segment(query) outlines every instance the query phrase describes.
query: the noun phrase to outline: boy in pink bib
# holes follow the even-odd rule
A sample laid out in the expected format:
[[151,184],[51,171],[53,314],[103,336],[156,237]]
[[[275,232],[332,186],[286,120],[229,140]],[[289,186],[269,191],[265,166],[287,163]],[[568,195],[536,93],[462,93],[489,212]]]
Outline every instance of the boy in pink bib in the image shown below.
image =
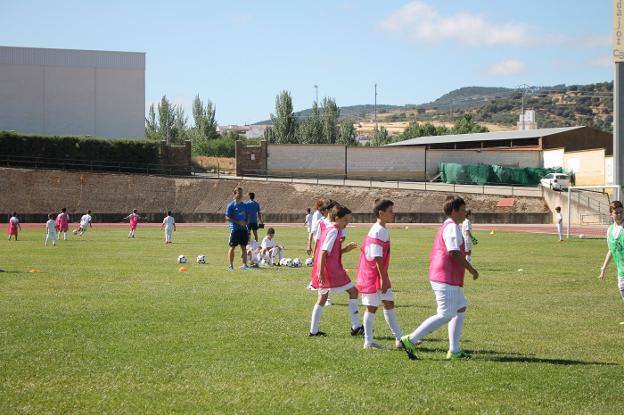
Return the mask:
[[59,234],[58,240],[60,240],[60,235],[62,232],[63,236],[63,240],[67,240],[67,234],[69,226],[69,216],[66,209],[65,206],[57,216],[56,220],[56,224]]
[[448,361],[470,357],[460,349],[460,340],[467,304],[463,291],[464,276],[465,270],[469,271],[475,280],[478,278],[479,274],[465,258],[465,246],[461,231],[458,225],[464,221],[466,214],[466,206],[463,198],[450,196],[445,202],[443,208],[447,218],[437,232],[430,256],[429,280],[436,298],[437,306],[437,314],[428,318],[413,333],[400,338],[409,359],[415,359],[416,344],[428,334],[448,323],[449,350],[447,354]]
[[359,322],[358,313],[358,292],[342,265],[342,254],[349,252],[358,246],[354,243],[349,243],[346,247],[342,247],[343,238],[342,231],[349,223],[351,211],[347,207],[336,205],[331,211],[332,224],[321,233],[319,240],[319,248],[316,253],[314,264],[317,271],[312,280],[312,286],[318,290],[318,299],[313,309],[311,319],[310,336],[324,336],[325,332],[319,331],[320,319],[330,291],[341,292],[346,291],[349,295],[348,307],[351,320],[351,335],[355,336],[363,333],[363,328]]
[[128,238],[133,238],[135,237],[135,233],[138,223],[139,222],[141,218],[138,214],[138,210],[134,209],[132,213],[124,218],[125,220],[129,219],[129,225],[130,229],[129,231]]
[[394,298],[388,273],[390,258],[390,239],[386,224],[394,219],[393,207],[395,203],[386,199],[377,199],[373,211],[378,221],[373,225],[366,236],[362,245],[357,275],[357,289],[362,295],[362,304],[367,307],[363,318],[364,326],[364,349],[383,349],[381,345],[373,341],[373,330],[375,314],[379,305],[383,302],[385,319],[395,338],[397,348],[404,348],[400,340],[403,335],[397,320],[394,305]]

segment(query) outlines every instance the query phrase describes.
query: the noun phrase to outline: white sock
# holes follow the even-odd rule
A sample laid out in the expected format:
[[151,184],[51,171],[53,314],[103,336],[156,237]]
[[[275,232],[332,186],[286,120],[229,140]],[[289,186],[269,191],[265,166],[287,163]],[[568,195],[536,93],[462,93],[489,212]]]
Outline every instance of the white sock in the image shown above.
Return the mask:
[[403,333],[399,325],[396,315],[395,309],[389,309],[391,310],[384,309],[383,311],[385,320],[390,328],[392,333],[396,340],[400,340],[403,335]]
[[449,322],[450,318],[446,317],[437,314],[432,316],[427,319],[413,332],[409,335],[409,341],[415,344],[425,336],[430,333],[436,330],[445,324]]
[[359,319],[358,312],[358,299],[349,299],[348,307],[350,315],[351,321],[351,325],[352,329],[355,329],[361,326]]
[[453,353],[457,353],[461,350],[460,347],[460,339],[464,322],[465,316],[465,312],[460,312],[449,322],[448,327],[449,346],[449,350]]
[[465,258],[467,262],[472,263],[472,257],[470,255],[466,255]]
[[319,330],[319,328],[321,316],[323,312],[324,307],[316,303],[313,309],[311,320],[310,333],[312,334],[316,334]]
[[364,334],[365,344],[371,344],[373,341],[373,329],[375,317],[375,314],[367,311],[365,311],[363,319],[364,327]]

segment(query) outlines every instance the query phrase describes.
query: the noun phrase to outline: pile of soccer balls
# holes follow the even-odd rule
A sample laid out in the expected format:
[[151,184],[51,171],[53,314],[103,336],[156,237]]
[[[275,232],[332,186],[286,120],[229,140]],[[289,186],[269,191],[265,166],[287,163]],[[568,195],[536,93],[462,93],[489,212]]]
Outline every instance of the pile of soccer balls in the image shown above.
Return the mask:
[[280,266],[283,266],[296,268],[301,266],[301,260],[298,258],[293,258],[295,259],[289,258],[282,258],[279,263]]
[[[196,259],[196,262],[201,265],[206,264],[206,256],[204,255],[198,255]],[[185,255],[179,255],[177,259],[177,262],[181,264],[184,264],[188,262],[188,260]]]

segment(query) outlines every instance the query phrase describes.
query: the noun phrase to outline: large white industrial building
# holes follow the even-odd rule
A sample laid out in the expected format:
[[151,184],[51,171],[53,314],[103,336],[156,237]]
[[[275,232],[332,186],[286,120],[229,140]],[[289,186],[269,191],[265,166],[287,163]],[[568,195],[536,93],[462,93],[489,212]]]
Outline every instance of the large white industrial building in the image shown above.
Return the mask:
[[44,135],[86,135],[109,138],[144,138],[145,96],[145,53],[35,48],[11,47],[0,46],[0,129]]

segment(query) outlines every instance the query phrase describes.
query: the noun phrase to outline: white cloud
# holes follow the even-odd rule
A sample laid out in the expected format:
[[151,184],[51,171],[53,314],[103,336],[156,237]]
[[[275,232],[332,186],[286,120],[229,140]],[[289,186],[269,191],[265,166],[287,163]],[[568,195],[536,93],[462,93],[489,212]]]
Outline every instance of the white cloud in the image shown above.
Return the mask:
[[606,56],[601,56],[590,59],[590,60],[586,62],[591,66],[599,68],[606,68],[611,67],[614,63],[612,57],[608,55],[604,55]]
[[514,59],[509,59],[494,64],[490,66],[486,69],[486,74],[493,76],[508,76],[517,75],[523,73],[526,69],[526,63],[522,61]]
[[490,21],[483,15],[462,12],[447,16],[442,16],[437,10],[420,0],[414,0],[383,19],[379,24],[381,30],[394,33],[403,33],[412,39],[431,43],[446,40],[453,40],[465,45],[473,46],[492,45],[502,45],[525,46],[534,42],[532,35],[533,30],[527,24],[510,22],[504,23],[497,23]]

